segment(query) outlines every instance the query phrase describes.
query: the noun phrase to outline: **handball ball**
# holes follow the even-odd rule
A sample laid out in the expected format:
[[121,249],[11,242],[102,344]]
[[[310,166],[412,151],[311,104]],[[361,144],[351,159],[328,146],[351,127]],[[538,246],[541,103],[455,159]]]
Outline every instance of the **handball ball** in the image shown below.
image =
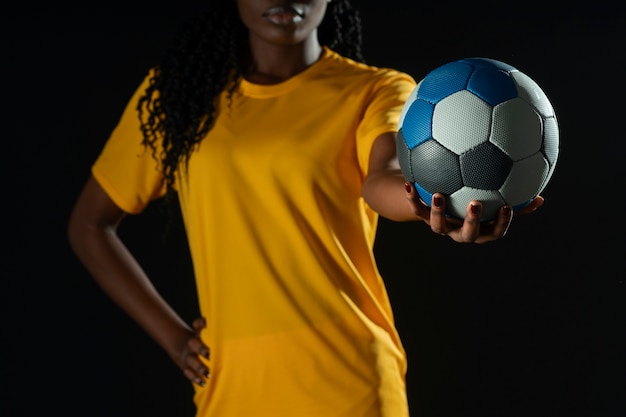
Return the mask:
[[515,212],[530,203],[546,186],[554,171],[559,151],[559,131],[555,112],[545,93],[531,78],[508,64],[489,58],[468,58],[444,64],[427,74],[411,93],[401,112],[397,140],[398,157],[403,176],[414,185],[421,199],[429,206],[434,193],[439,192],[446,196],[448,215],[464,219],[467,206],[471,200],[479,200],[483,205],[481,220],[487,221],[495,218],[501,205],[510,204]]

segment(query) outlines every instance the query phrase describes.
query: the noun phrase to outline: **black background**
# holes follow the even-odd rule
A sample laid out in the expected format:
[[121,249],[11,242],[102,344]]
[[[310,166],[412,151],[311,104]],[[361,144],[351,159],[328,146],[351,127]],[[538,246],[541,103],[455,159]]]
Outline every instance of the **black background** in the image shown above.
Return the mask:
[[[505,61],[531,76],[544,89],[556,110],[561,131],[561,155],[552,181],[543,193],[547,202],[535,215],[515,219],[508,236],[495,244],[462,246],[432,233],[422,224],[381,222],[376,251],[395,308],[397,323],[409,357],[408,389],[412,415],[421,417],[520,416],[622,417],[626,415],[626,344],[623,337],[626,326],[623,184],[625,163],[623,123],[626,65],[623,55],[626,15],[621,8],[596,2],[555,7],[529,2],[388,2],[360,1],[365,28],[365,57],[370,64],[399,68],[419,78],[444,62],[479,55]],[[192,416],[191,388],[159,347],[102,294],[70,251],[64,235],[68,214],[93,162],[134,88],[163,52],[178,25],[202,7],[201,1],[182,0],[165,4],[140,0],[131,4],[101,3],[82,6],[18,4],[0,17],[2,93],[2,230],[0,307],[2,311],[0,416]],[[183,232],[177,226],[167,241],[162,241],[161,214],[156,205],[141,216],[128,218],[120,231],[167,299],[190,321],[196,314],[193,281]]]

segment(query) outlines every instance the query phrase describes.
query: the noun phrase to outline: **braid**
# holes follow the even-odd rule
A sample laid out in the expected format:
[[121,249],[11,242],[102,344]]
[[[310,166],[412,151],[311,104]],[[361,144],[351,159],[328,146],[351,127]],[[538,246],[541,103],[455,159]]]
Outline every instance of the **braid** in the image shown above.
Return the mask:
[[[247,44],[247,30],[240,21],[235,0],[211,0],[207,11],[195,19],[179,34],[159,65],[155,67],[144,95],[140,98],[137,108],[140,118],[144,144],[152,151],[154,158],[158,160],[165,179],[168,196],[172,194],[176,171],[182,162],[186,164],[191,153],[213,126],[217,113],[216,102],[220,94],[227,88],[231,96],[237,87],[241,72],[239,61],[242,50]],[[334,25],[334,31],[329,42],[322,42],[346,57],[363,62],[361,51],[361,21],[358,13],[350,4],[349,0],[333,0],[329,5],[330,19],[325,19],[322,26]],[[320,26],[320,33],[325,29]]]
[[[172,192],[176,168],[180,162],[186,162],[192,151],[211,128],[216,116],[216,99],[229,83],[239,77],[238,56],[245,29],[240,22],[234,1],[212,1],[208,10],[190,22],[188,28],[177,35],[172,46],[160,64],[156,66],[144,95],[139,101],[137,108],[141,122],[143,137],[143,143],[151,149],[154,157],[160,161],[168,192]],[[161,154],[156,155],[159,144],[162,149]]]
[[[359,12],[353,8],[349,0],[333,0],[329,5],[329,9],[334,27],[334,37],[325,43],[332,49],[342,55],[357,61],[361,62],[365,61],[362,54],[362,24]],[[320,29],[324,29],[329,23],[327,18]]]

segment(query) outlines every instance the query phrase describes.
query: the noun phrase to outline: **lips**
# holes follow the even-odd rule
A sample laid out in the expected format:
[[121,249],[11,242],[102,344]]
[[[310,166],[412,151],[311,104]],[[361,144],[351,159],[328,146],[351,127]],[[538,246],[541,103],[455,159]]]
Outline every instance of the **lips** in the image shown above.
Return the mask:
[[264,18],[270,22],[277,25],[284,26],[298,23],[302,21],[304,17],[304,11],[296,6],[276,6],[267,10],[263,15]]

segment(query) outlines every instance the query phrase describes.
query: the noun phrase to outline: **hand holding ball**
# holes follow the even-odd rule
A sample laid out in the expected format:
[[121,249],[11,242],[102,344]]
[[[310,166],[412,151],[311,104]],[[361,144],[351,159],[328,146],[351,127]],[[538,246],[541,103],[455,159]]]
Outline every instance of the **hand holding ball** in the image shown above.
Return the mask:
[[449,215],[464,219],[467,206],[472,199],[483,203],[482,221],[494,220],[501,205],[510,204],[515,211],[529,204],[546,186],[554,171],[559,151],[559,128],[553,108],[544,92],[531,78],[506,63],[486,58],[471,58],[448,63],[430,72],[416,87],[405,104],[400,117],[397,145],[398,156],[403,176],[413,184],[424,203],[430,204],[433,194],[439,192],[446,196]]

